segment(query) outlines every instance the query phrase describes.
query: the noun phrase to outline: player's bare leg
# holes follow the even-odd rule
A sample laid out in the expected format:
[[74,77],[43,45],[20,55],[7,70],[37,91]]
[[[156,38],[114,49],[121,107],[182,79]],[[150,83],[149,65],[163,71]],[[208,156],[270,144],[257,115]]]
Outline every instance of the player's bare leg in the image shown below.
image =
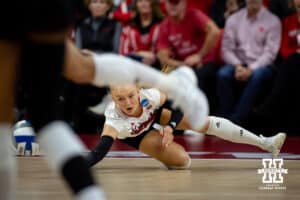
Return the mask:
[[173,141],[167,146],[169,147],[164,147],[162,144],[162,138],[161,136],[157,130],[152,130],[144,137],[140,144],[139,149],[142,152],[160,161],[167,167],[170,169],[186,169],[190,168],[191,160],[189,156],[182,146]]
[[15,178],[16,170],[15,158],[12,151],[10,151],[12,142],[11,140],[12,136],[11,135],[12,131],[11,129],[12,123],[14,119],[13,111],[15,90],[14,83],[15,85],[16,67],[19,57],[19,45],[6,41],[0,41],[0,161],[1,159],[0,166],[0,199],[3,200],[14,199],[13,193],[14,189],[13,187]]

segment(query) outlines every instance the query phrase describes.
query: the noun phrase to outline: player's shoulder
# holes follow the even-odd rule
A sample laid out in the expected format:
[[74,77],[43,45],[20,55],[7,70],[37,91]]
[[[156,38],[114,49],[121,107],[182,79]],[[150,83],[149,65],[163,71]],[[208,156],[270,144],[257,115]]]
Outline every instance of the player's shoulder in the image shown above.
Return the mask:
[[236,21],[236,20],[238,21],[242,19],[246,16],[247,12],[246,8],[243,8],[235,12],[228,17],[227,21]]
[[140,96],[143,97],[148,98],[150,99],[155,97],[160,96],[160,91],[158,89],[154,88],[150,88],[148,89],[140,89]]
[[155,88],[151,88],[149,89],[141,89],[140,92],[140,99],[142,106],[147,106],[149,102],[150,103],[155,104],[153,105],[158,106],[160,103],[161,94],[159,90]]
[[281,21],[279,17],[266,8],[263,8],[263,13],[265,18],[268,17],[269,19],[268,21],[272,22],[271,23],[272,25],[272,23],[276,25],[280,25],[279,24],[281,25]]

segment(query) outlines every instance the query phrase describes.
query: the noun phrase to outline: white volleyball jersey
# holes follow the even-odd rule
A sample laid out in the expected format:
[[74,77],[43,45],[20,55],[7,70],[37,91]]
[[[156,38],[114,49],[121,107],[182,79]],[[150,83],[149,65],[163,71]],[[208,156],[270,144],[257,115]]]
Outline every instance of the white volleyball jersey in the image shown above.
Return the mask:
[[106,119],[105,124],[115,128],[118,132],[117,138],[122,139],[129,137],[135,137],[144,132],[148,130],[155,119],[157,111],[160,106],[160,94],[159,90],[153,88],[151,89],[140,89],[140,102],[143,108],[143,111],[140,117],[131,117],[126,115],[119,110],[116,106],[114,102],[111,102],[107,107],[105,111],[105,115]]

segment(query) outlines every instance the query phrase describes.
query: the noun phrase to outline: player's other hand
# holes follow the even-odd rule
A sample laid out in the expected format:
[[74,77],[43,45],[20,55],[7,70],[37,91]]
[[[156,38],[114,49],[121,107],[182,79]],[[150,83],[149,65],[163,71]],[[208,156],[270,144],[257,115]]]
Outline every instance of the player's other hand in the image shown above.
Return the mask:
[[162,146],[163,148],[167,148],[172,142],[174,138],[173,133],[173,129],[168,125],[166,126],[165,126],[159,131],[161,136],[162,136]]

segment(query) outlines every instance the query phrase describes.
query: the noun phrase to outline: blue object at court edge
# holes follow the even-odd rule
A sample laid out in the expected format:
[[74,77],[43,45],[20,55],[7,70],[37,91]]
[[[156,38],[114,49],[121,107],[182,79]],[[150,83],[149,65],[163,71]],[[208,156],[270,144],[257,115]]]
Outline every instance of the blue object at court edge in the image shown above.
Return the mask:
[[33,156],[37,154],[39,149],[38,146],[38,145],[35,141],[35,134],[33,129],[29,122],[25,120],[23,120],[16,123],[14,128],[13,135],[15,140],[15,144],[16,152],[18,156]]

